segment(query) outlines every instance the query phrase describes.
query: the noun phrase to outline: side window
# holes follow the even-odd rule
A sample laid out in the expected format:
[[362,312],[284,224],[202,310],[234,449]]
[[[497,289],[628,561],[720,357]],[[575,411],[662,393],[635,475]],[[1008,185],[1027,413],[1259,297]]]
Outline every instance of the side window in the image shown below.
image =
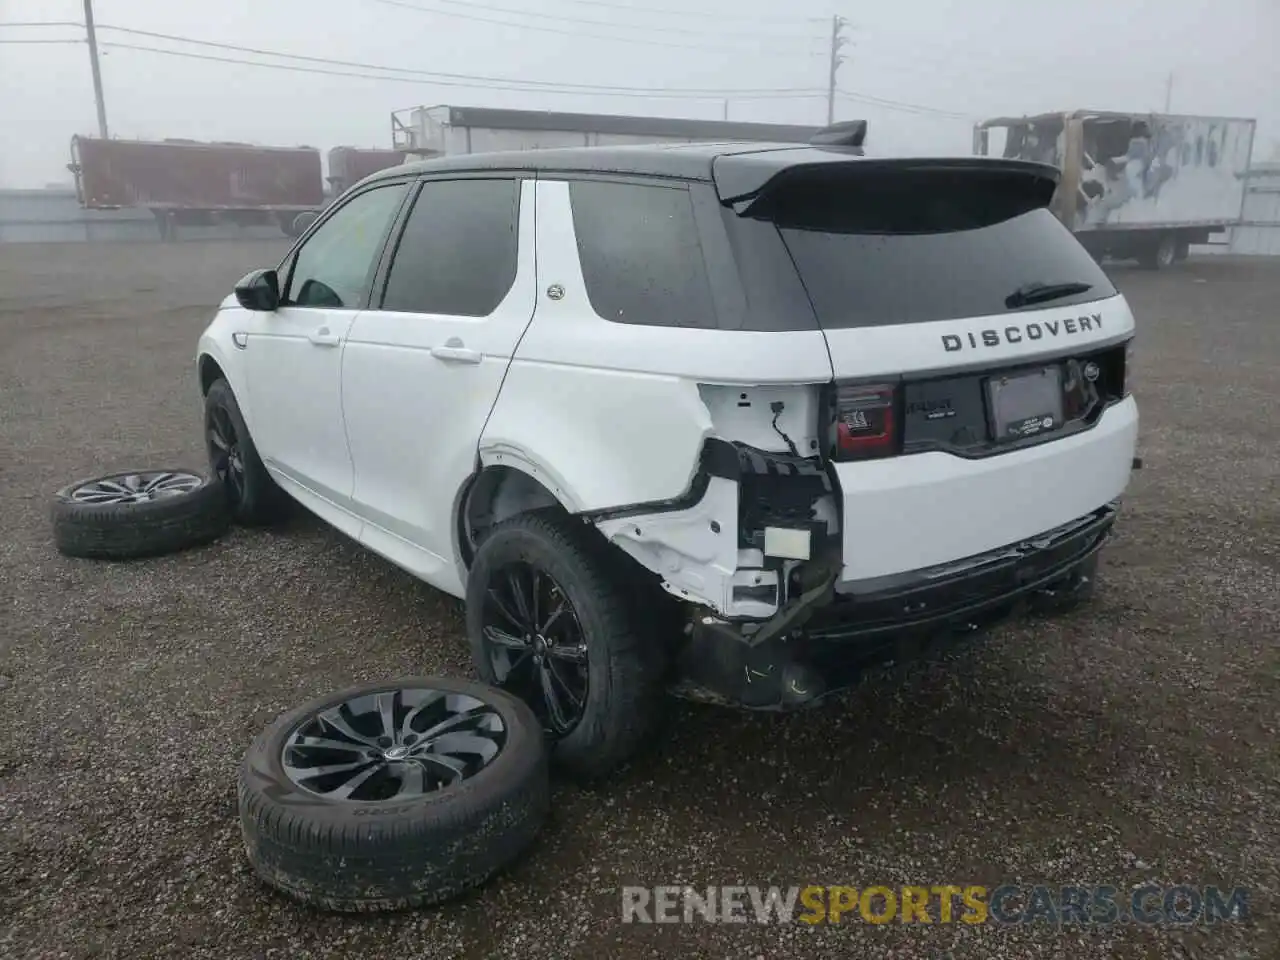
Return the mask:
[[425,182],[411,210],[391,264],[381,306],[383,310],[474,317],[489,316],[503,300],[514,282],[517,268],[519,181],[512,179],[471,179]]
[[586,180],[570,182],[570,192],[573,220],[586,289],[592,307],[599,316],[615,322],[659,326],[716,327],[717,321],[689,191],[686,187]]
[[356,309],[362,306],[388,228],[398,210],[408,188],[407,184],[400,183],[372,189],[351,199],[324,222],[297,252],[284,299],[286,305]]

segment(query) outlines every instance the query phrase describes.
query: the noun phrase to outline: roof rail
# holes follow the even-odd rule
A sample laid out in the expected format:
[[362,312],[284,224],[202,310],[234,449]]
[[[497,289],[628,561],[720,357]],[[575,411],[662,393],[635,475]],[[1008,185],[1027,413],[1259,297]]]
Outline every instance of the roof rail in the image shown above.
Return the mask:
[[866,136],[867,128],[867,120],[853,120],[840,122],[824,127],[812,136],[809,141],[812,146],[862,147]]

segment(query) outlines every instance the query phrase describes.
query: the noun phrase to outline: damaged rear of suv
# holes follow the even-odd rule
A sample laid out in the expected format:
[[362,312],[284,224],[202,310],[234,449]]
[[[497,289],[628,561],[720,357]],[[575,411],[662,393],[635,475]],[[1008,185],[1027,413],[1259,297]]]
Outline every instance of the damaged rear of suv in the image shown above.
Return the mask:
[[[869,160],[848,149],[721,147],[651,148],[649,169],[636,159],[578,171],[540,171],[537,186],[538,303],[481,439],[481,460],[535,477],[572,516],[583,518],[655,579],[678,605],[677,630],[662,653],[685,693],[762,709],[806,704],[851,682],[868,660],[926,641],[939,631],[968,630],[1029,601],[1064,608],[1087,594],[1133,463],[1138,417],[1130,391],[1129,353],[1135,323],[1123,296],[1048,209],[1058,174],[1046,165],[987,159]],[[469,594],[482,607],[481,585]]]

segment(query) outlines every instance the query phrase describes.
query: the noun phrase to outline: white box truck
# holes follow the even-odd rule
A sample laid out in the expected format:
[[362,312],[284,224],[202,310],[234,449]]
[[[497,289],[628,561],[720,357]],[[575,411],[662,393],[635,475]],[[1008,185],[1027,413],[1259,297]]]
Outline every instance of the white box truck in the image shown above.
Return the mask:
[[1202,244],[1241,220],[1256,122],[1252,119],[1128,113],[1080,110],[1031,116],[995,118],[974,127],[974,154],[1048,162],[1062,169],[1062,179],[1052,209],[1094,256],[1136,260],[1149,268],[1165,268],[1186,257],[1191,244]]

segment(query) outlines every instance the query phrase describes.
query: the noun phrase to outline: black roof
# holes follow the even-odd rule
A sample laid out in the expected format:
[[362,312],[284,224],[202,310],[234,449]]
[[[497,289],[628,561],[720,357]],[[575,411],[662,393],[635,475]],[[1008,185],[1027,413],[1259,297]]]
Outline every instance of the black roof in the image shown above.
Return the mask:
[[864,158],[860,148],[748,143],[693,143],[527,150],[470,154],[424,160],[386,169],[368,176],[362,183],[403,176],[494,171],[539,174],[613,174],[714,182],[719,198],[726,203],[753,195],[787,168],[856,162],[860,169],[914,168],[1003,170],[1057,180],[1061,172],[1054,166],[1026,161],[986,157]]
[[370,180],[410,174],[422,175],[440,172],[501,171],[572,173],[604,173],[698,180],[712,180],[712,164],[721,156],[750,157],[754,166],[765,166],[775,171],[797,163],[827,162],[858,155],[847,149],[815,148],[786,143],[768,144],[740,142],[688,143],[559,148],[468,154],[417,161],[374,174]]

